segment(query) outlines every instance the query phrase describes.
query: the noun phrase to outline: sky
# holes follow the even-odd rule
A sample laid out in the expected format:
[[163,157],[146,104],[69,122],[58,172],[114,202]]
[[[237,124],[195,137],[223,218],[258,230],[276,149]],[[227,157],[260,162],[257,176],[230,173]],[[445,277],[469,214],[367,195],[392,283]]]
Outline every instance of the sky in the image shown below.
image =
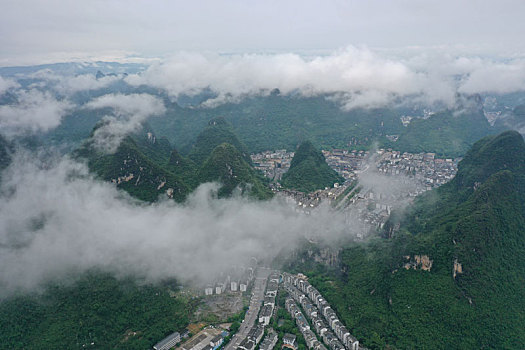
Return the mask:
[[0,15],[0,66],[6,66],[86,59],[114,60],[132,56],[147,57],[166,56],[180,51],[245,52],[329,52],[349,45],[403,53],[421,49],[441,50],[510,56],[522,53],[525,46],[522,36],[525,31],[522,15],[525,11],[525,2],[521,0],[402,0],[330,1],[304,0],[269,1],[223,0],[174,1],[162,0],[140,1],[110,0],[106,1],[24,0],[2,0]]

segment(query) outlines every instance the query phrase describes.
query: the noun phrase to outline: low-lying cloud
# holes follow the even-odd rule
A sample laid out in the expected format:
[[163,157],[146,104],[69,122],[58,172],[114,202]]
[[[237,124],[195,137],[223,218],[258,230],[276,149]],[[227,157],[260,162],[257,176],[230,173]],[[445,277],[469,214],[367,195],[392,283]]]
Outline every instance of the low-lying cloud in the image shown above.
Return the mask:
[[169,277],[200,283],[212,281],[216,275],[235,265],[247,264],[251,257],[271,259],[281,252],[291,251],[305,237],[321,237],[328,241],[343,237],[352,237],[342,215],[322,209],[310,216],[299,214],[277,199],[267,202],[254,201],[243,198],[217,199],[211,194],[218,188],[213,184],[204,184],[182,205],[166,199],[154,205],[140,204],[110,184],[94,180],[84,165],[66,158],[38,162],[33,156],[19,154],[12,165],[4,172],[0,204],[0,292],[5,296],[19,290],[26,291],[33,290],[46,282],[95,268],[111,272],[118,276],[131,274],[153,281]]
[[28,90],[16,90],[16,96],[17,100],[14,104],[0,105],[0,128],[4,134],[16,134],[22,132],[28,132],[47,131],[58,126],[63,118],[74,106],[66,100],[59,100],[49,92],[43,92],[36,89]]
[[113,114],[103,117],[101,126],[95,130],[93,139],[94,145],[97,149],[107,153],[111,153],[115,152],[123,138],[127,135],[139,129],[142,123],[148,118],[152,116],[165,114],[166,108],[162,100],[152,95],[146,94],[132,94],[128,95],[120,94],[108,94],[94,99],[84,105],[85,108],[92,109],[101,109],[110,108]]
[[440,103],[453,104],[456,92],[473,93],[489,92],[500,93],[525,90],[525,61],[519,58],[498,61],[476,57],[458,57],[445,54],[435,55],[421,54],[408,58],[382,55],[366,48],[349,47],[325,56],[302,56],[298,54],[254,54],[226,55],[191,53],[182,53],[161,62],[152,64],[146,71],[126,77],[124,81],[134,86],[145,85],[163,89],[174,98],[181,94],[194,95],[205,89],[215,92],[218,96],[205,104],[211,107],[224,102],[237,101],[247,95],[268,94],[277,87],[283,94],[300,93],[307,96],[323,94],[335,94],[344,108],[385,106],[397,98],[407,97],[426,104]]
[[16,81],[12,79],[4,78],[1,75],[0,77],[0,96],[4,94],[7,91],[13,88],[15,88],[19,87],[19,85]]

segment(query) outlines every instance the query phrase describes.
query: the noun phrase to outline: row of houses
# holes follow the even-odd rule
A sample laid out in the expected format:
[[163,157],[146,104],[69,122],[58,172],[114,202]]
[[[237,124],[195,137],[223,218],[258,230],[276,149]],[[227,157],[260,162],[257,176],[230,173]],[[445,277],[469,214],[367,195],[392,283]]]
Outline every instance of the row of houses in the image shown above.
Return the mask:
[[318,335],[320,335],[325,343],[330,346],[331,350],[340,350],[340,347],[352,350],[359,350],[359,341],[354,337],[350,333],[344,325],[338,318],[335,312],[317,289],[315,289],[304,277],[283,273],[285,287],[293,298],[300,303],[308,317],[310,318]]
[[280,279],[280,273],[273,271],[268,278],[268,282],[266,290],[265,297],[263,301],[263,305],[259,314],[259,322],[265,326],[269,324],[275,308],[275,301],[279,285]]
[[[262,307],[259,313],[259,319],[258,317],[259,324],[252,327],[247,336],[239,345],[236,350],[254,350],[255,348],[260,342],[264,334],[264,329],[270,322],[275,306],[275,301],[280,280],[280,274],[276,271],[274,271],[269,275]],[[271,328],[266,337],[259,347],[262,350],[272,350],[279,339],[277,335]]]
[[[285,307],[295,321],[297,326],[302,334],[305,340],[306,344],[309,349],[316,350],[327,350],[325,346],[318,340],[315,334],[311,329],[305,317],[298,307],[295,302],[293,298],[287,298],[285,302]],[[344,349],[337,349],[339,350],[345,350]]]
[[278,341],[278,335],[271,327],[268,331],[266,336],[259,347],[259,350],[271,350],[274,348]]
[[240,344],[236,349],[237,350],[254,350],[261,340],[264,334],[264,326],[262,325],[256,325],[249,331],[248,335]]

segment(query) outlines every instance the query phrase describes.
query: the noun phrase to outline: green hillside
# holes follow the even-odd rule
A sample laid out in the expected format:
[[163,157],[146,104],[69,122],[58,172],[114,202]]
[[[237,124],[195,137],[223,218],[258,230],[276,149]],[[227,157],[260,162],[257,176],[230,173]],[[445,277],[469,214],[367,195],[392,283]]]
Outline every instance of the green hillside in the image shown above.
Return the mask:
[[243,155],[232,145],[227,143],[223,143],[216,147],[198,172],[198,176],[199,183],[214,181],[219,181],[222,185],[219,191],[219,197],[231,195],[236,188],[240,189],[242,193],[246,193],[255,198],[262,199],[266,199],[271,198],[272,192],[263,184],[262,179],[248,163],[244,159]]
[[239,151],[246,162],[251,163],[251,160],[248,152],[243,144],[239,140],[230,125],[223,118],[219,117],[220,118],[215,118],[209,121],[208,125],[197,137],[195,142],[192,146],[188,156],[192,160],[199,165],[204,162],[216,147],[224,143],[230,144],[236,148]]
[[271,197],[272,193],[264,183],[265,179],[252,168],[251,164],[246,161],[247,153],[241,153],[235,146],[228,143],[221,143],[208,151],[211,145],[224,139],[237,143],[238,147],[244,148],[226,123],[219,118],[211,121],[209,126],[199,136],[190,155],[199,159],[205,157],[201,165],[195,163],[192,159],[182,156],[177,150],[173,149],[166,138],[158,138],[152,133],[147,125],[140,131],[125,137],[121,142],[116,152],[112,154],[107,154],[97,151],[93,146],[90,138],[74,153],[78,157],[87,159],[89,168],[104,180],[116,183],[118,188],[123,189],[136,198],[150,202],[156,201],[160,195],[166,195],[178,201],[184,200],[189,193],[203,183],[213,181],[219,181],[224,185],[219,192],[220,196],[226,196],[231,195],[233,190],[238,187],[245,193],[260,199],[266,199]]
[[197,165],[190,159],[183,156],[175,149],[174,149],[169,153],[170,155],[166,168],[170,171],[177,176],[182,179],[193,189],[197,187],[199,183],[196,175],[198,170]]
[[399,136],[397,142],[389,144],[394,149],[413,153],[428,152],[436,153],[440,156],[454,157],[463,156],[476,141],[485,136],[497,132],[490,125],[485,117],[482,109],[475,106],[468,106],[471,108],[464,108],[460,105],[453,110],[446,110],[435,114],[426,119],[417,119],[412,121],[408,126]]
[[0,349],[81,349],[85,348],[102,349],[150,349],[157,342],[171,332],[184,330],[197,300],[191,302],[180,297],[170,297],[170,289],[178,290],[175,283],[165,284],[161,286],[142,285],[138,287],[132,280],[118,280],[106,274],[92,272],[84,274],[79,280],[71,284],[66,284],[47,286],[43,294],[35,296],[16,296],[3,300],[0,305]]
[[76,153],[78,157],[87,159],[89,168],[104,180],[115,183],[117,187],[124,190],[133,196],[144,201],[153,202],[161,195],[165,195],[178,201],[184,200],[191,189],[178,177],[166,168],[153,160],[169,156],[162,145],[155,151],[155,146],[143,147],[138,146],[134,138],[143,136],[134,136],[127,136],[123,139],[115,153],[109,154],[99,152],[92,146],[91,141],[87,141]]
[[422,349],[522,349],[525,342],[525,255],[525,145],[522,137],[516,132],[506,132],[497,136],[484,138],[475,144],[460,164],[457,177],[449,183],[420,197],[398,223],[393,219],[386,227],[386,235],[394,238],[376,240],[364,245],[358,245],[345,249],[342,254],[342,275],[335,277],[335,284],[325,275],[313,273],[311,282],[319,287],[355,335],[371,348]]
[[345,180],[332,169],[328,165],[324,156],[311,142],[308,141],[301,144],[296,151],[291,163],[289,171],[284,174],[282,178],[281,184],[285,187],[305,192],[310,192],[327,187],[332,187],[335,182],[341,183]]

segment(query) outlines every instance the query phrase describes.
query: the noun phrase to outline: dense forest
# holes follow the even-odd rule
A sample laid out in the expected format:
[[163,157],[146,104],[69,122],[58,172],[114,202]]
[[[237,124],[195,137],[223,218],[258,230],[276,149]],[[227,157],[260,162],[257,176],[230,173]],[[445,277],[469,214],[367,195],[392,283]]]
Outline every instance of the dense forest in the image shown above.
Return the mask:
[[178,287],[176,281],[168,281],[158,285],[137,285],[134,279],[117,279],[105,273],[93,271],[81,276],[74,282],[48,285],[41,295],[24,295],[14,296],[4,300],[0,304],[0,349],[80,349],[84,348],[103,349],[148,349],[171,332],[184,330],[198,299],[188,299],[176,293]]

